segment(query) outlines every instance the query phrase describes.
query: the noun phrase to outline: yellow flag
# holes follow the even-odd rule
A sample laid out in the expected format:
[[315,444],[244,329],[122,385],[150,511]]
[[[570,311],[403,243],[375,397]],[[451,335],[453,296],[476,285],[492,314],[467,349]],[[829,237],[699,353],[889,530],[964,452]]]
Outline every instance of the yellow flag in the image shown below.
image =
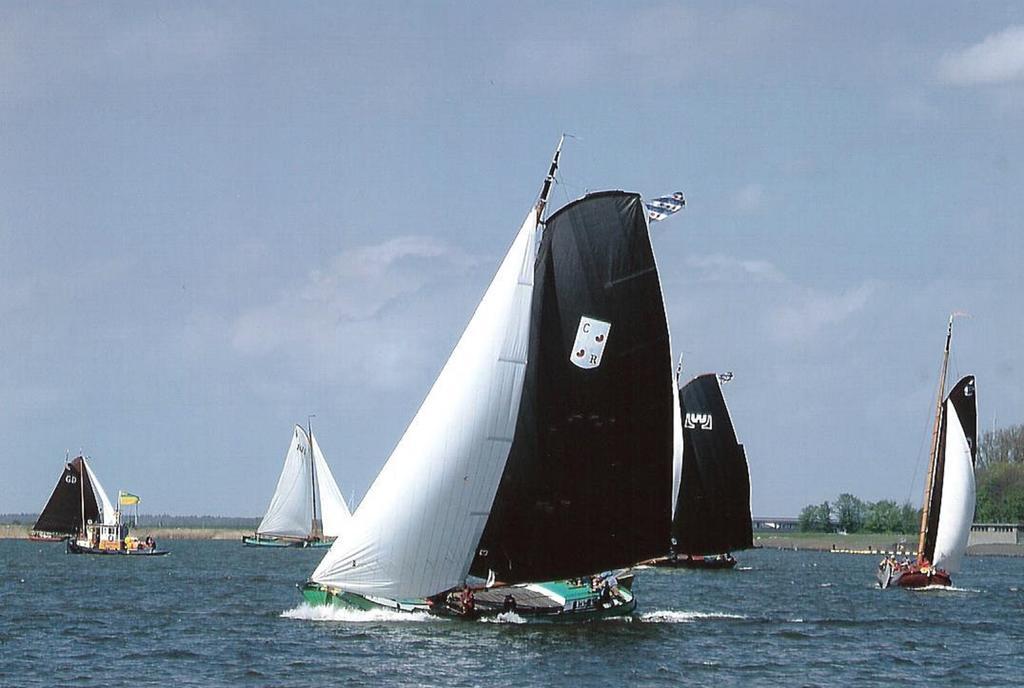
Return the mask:
[[119,491],[119,503],[122,505],[132,505],[137,504],[141,501],[139,497],[130,493],[123,491]]

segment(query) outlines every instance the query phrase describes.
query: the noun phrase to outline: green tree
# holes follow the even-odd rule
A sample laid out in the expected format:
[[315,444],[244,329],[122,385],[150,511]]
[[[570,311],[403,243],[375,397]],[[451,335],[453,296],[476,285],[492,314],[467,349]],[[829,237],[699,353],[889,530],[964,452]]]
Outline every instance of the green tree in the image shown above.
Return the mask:
[[900,508],[900,527],[898,532],[907,533],[918,533],[920,529],[921,510],[914,507],[909,502],[905,502]]
[[977,489],[977,501],[975,520],[982,522],[1024,522],[1024,425],[1014,425],[984,433],[979,447],[976,473]]
[[870,505],[867,510],[864,529],[869,532],[875,533],[894,532],[904,532],[901,517],[900,507],[892,500],[881,500]]
[[806,532],[832,532],[831,515],[832,511],[828,501],[826,501],[819,505],[808,505],[801,512],[799,516],[799,523],[801,531]]
[[863,501],[849,493],[842,493],[837,499],[835,505],[835,512],[839,529],[848,533],[854,533],[859,531],[863,528],[866,518],[866,507]]

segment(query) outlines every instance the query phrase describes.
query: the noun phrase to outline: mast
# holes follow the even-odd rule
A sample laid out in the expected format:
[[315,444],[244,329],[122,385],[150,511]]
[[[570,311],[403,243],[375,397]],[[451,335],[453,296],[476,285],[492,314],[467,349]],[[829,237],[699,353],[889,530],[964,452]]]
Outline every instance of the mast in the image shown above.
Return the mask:
[[315,463],[313,455],[313,441],[311,427],[311,420],[316,414],[307,415],[307,437],[308,441],[310,473],[312,498],[312,513],[311,536],[315,538],[319,538],[319,531],[317,519],[317,496],[315,469]]
[[538,223],[541,220],[545,207],[546,207],[551,187],[554,181],[558,165],[562,145],[566,136],[563,132],[561,136],[552,159],[548,173],[544,181],[536,206]]
[[940,377],[931,445],[928,473],[926,481],[918,545],[918,564],[923,563],[927,526],[935,478],[935,474],[940,438],[940,431],[945,385],[947,373],[953,322],[956,312],[949,317]]
[[84,457],[80,457],[80,463],[79,468],[80,500],[81,508],[82,528],[81,532],[83,539],[86,535],[85,501],[84,496]]

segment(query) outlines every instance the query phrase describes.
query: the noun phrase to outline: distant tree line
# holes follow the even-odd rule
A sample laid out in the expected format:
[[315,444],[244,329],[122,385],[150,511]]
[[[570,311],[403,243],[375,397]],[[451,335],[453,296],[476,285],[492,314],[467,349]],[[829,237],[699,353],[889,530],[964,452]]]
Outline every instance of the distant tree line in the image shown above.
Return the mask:
[[975,517],[976,522],[1024,522],[1024,423],[984,432],[980,443],[976,467],[977,501]]
[[[139,514],[138,521],[140,526],[151,527],[235,528],[256,528],[261,521],[260,517],[237,517],[202,515],[188,515],[146,514]],[[0,514],[0,523],[16,525],[31,525],[35,523],[39,515],[35,513],[11,513],[9,514]],[[130,507],[123,507],[123,519],[134,520],[134,510]]]
[[900,505],[890,500],[882,500],[874,503],[864,501],[849,493],[843,493],[831,504],[827,501],[817,505],[807,505],[799,515],[800,530],[806,532],[834,532],[838,531],[850,533],[862,532],[881,533],[916,533],[919,528],[920,511],[908,503]]
[[[1024,523],[1024,423],[983,433],[979,446],[976,469],[977,501],[974,521]],[[799,516],[800,530],[807,532],[881,532],[916,533],[920,526],[920,510],[907,503],[899,505],[889,499],[871,503],[847,493],[839,496],[834,503],[825,502],[804,507]]]

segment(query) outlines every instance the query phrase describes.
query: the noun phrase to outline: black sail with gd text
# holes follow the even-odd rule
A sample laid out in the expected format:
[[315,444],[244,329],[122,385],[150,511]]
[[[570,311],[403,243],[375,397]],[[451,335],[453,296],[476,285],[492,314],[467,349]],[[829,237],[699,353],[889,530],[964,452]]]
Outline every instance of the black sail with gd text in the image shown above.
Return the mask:
[[86,521],[100,522],[100,511],[93,487],[84,468],[84,461],[80,456],[67,463],[49,499],[34,526],[35,531],[65,534],[77,534],[82,528],[83,509]]

